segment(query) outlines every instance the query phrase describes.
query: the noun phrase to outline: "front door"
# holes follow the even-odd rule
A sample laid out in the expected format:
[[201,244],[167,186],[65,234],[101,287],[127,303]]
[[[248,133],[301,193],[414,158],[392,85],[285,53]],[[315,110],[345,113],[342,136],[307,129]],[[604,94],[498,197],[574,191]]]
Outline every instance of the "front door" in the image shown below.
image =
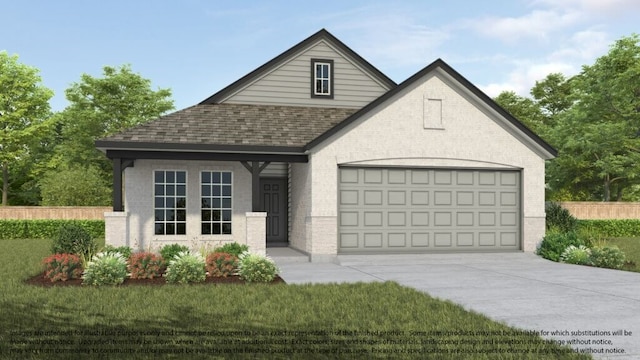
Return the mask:
[[288,204],[287,195],[287,179],[271,178],[260,178],[260,190],[261,210],[267,212],[266,225],[267,236],[266,234],[267,246],[288,246],[288,219],[287,208]]

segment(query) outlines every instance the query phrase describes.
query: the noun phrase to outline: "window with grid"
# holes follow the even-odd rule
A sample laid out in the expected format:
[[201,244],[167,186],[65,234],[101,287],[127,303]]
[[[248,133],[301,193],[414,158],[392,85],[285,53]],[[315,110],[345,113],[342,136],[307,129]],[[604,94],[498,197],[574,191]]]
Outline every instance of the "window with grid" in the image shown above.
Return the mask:
[[214,235],[221,234],[232,234],[232,173],[223,171],[203,171],[201,174],[201,233]]
[[312,97],[333,98],[333,76],[332,72],[333,64],[333,60],[311,59],[312,69],[312,80],[313,78],[311,93]]
[[186,235],[186,171],[174,171],[156,170],[154,173],[154,200],[155,222],[155,235]]

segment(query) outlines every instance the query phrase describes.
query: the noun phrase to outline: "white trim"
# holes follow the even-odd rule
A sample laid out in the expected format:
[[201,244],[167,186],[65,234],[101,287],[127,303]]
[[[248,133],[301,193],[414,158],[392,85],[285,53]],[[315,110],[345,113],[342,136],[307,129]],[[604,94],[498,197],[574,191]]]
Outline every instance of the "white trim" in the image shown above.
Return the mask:
[[[313,61],[314,73],[313,83],[314,87],[314,95],[319,96],[331,96],[331,77],[333,69],[332,68],[331,63],[323,61]],[[327,85],[326,92],[317,92],[317,82],[322,80],[322,82],[327,81]],[[327,72],[326,77],[318,77],[318,66],[327,67]]]

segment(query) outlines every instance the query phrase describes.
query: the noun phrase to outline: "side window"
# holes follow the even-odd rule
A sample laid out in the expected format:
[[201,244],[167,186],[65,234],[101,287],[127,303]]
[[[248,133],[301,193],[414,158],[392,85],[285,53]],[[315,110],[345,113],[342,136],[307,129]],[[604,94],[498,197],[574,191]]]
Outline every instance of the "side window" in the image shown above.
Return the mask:
[[154,225],[155,229],[155,235],[186,235],[186,171],[176,171],[156,170],[154,173],[154,205],[155,221]]
[[206,235],[232,234],[232,173],[227,171],[203,171],[201,174],[201,234]]
[[333,98],[333,60],[313,59],[311,61],[311,77],[312,81],[311,88],[311,97],[322,98]]

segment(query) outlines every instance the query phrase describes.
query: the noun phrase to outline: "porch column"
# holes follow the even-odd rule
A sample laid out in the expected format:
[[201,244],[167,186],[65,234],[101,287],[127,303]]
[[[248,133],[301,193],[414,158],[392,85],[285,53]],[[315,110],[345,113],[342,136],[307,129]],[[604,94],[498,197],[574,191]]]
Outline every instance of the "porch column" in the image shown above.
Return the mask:
[[113,158],[113,212],[123,212],[122,185],[122,158]]
[[104,212],[105,226],[105,244],[117,247],[122,246],[131,246],[129,239],[129,232],[128,213],[123,211],[118,212]]
[[252,174],[252,212],[260,212],[260,189],[259,176],[262,171],[268,166],[270,162],[266,161],[261,165],[259,161],[251,161],[251,164],[245,161],[241,161],[242,165]]
[[246,243],[248,246],[250,252],[262,255],[266,255],[266,220],[267,212],[245,212],[246,220]]

